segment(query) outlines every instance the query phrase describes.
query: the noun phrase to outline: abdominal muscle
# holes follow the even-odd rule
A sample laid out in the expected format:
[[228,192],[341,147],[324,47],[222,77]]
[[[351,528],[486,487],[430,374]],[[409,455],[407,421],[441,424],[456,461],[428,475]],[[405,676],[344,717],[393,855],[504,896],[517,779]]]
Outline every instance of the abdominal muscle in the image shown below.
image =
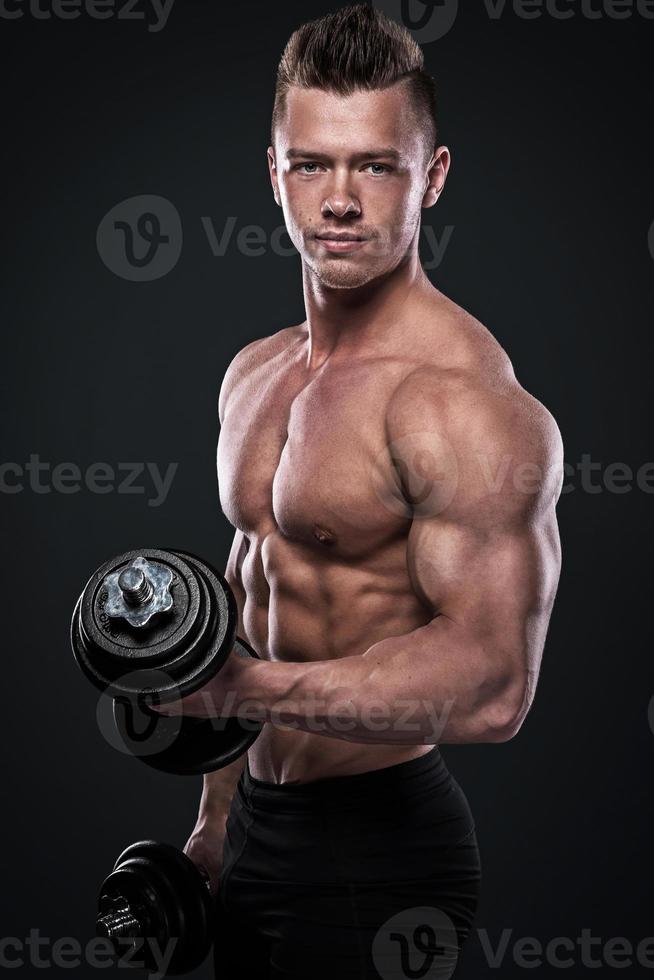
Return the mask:
[[[406,633],[426,623],[430,617],[413,592],[406,569],[406,541],[398,541],[359,563],[338,561],[338,556],[326,556],[305,545],[293,543],[277,532],[272,540],[252,541],[241,571],[246,600],[241,614],[243,633],[261,658],[274,661],[313,662],[360,655],[381,639]],[[354,741],[267,723],[248,753],[248,767],[253,778],[272,783],[300,783],[380,769],[422,756],[433,748],[432,744],[399,745]]]

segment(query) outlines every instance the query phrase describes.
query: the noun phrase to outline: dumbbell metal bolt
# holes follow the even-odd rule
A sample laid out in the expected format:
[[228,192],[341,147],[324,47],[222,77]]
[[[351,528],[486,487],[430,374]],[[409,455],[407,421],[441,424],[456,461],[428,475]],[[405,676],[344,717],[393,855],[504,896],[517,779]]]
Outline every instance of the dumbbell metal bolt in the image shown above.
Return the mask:
[[155,615],[168,611],[173,607],[174,601],[170,589],[173,578],[172,570],[159,563],[147,561],[144,557],[138,555],[127,568],[108,574],[102,584],[108,594],[104,612],[111,618],[126,620],[132,627],[139,628],[146,626]]
[[96,924],[96,936],[113,940],[124,938],[136,938],[140,936],[142,929],[140,921],[135,917],[129,904],[126,899],[121,899],[114,910],[110,913],[98,917]]
[[142,569],[133,564],[123,571],[118,578],[118,583],[126,603],[131,606],[136,606],[143,605],[150,601],[154,593],[152,584],[145,574]]

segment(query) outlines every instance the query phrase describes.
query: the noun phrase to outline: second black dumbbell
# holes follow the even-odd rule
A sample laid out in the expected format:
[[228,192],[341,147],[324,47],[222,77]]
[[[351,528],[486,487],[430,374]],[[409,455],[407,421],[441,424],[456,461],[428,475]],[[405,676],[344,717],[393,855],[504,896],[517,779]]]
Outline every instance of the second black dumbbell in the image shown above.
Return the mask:
[[186,855],[171,845],[153,841],[139,841],[126,848],[118,857],[111,872],[101,885],[96,923],[96,934],[112,943],[117,965],[145,969],[150,973],[162,970],[167,976],[190,972],[201,964],[209,952],[213,939],[214,907],[207,879]]

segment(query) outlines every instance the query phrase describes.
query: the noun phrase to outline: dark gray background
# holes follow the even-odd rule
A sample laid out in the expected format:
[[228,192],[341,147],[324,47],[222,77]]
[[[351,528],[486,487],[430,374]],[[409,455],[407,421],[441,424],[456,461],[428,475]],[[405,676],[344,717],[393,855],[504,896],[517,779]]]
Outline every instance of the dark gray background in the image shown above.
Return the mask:
[[[139,478],[145,493],[37,492],[25,477],[22,492],[0,494],[3,518],[4,817],[3,936],[90,937],[97,886],[123,845],[144,836],[183,845],[194,822],[201,780],[162,776],[111,749],[97,727],[95,694],[74,665],[67,637],[72,604],[92,570],[112,554],[143,544],[184,547],[224,566],[232,533],[219,507],[215,474],[218,390],[227,362],[245,342],[303,318],[299,259],[275,254],[248,255],[232,241],[223,257],[212,256],[201,218],[212,218],[219,236],[228,218],[272,232],[283,221],[270,193],[265,157],[276,63],[290,31],[336,5],[318,2],[251,2],[244,6],[177,0],[164,29],[153,33],[143,20],[0,18],[2,78],[2,461],[23,466],[34,453],[47,465],[139,462],[179,465],[165,503],[149,507],[150,484]],[[607,466],[620,461],[636,469],[651,460],[651,320],[654,262],[647,240],[654,213],[651,143],[653,22],[636,13],[623,20],[582,15],[525,20],[509,8],[495,20],[481,3],[467,2],[447,35],[424,48],[441,94],[443,136],[455,159],[442,201],[424,217],[438,237],[454,228],[443,262],[429,274],[437,286],[485,322],[510,354],[521,383],[546,404],[559,422],[571,468],[586,454],[602,466],[591,493],[576,474],[558,505],[565,560],[535,704],[521,734],[507,745],[444,747],[445,758],[471,800],[484,861],[484,894],[477,923],[495,947],[502,937],[577,938],[587,928],[604,942],[623,935],[635,943],[652,934],[652,735],[647,718],[652,685],[649,621],[652,494],[639,487],[611,493],[601,482]],[[183,221],[183,249],[174,269],[155,281],[131,282],[110,271],[100,258],[95,237],[102,217],[125,199],[151,193],[172,201]],[[465,953],[464,979],[493,975],[476,938]],[[508,950],[500,975],[524,977]],[[587,973],[577,956],[574,976]],[[551,965],[536,975],[559,975]]]

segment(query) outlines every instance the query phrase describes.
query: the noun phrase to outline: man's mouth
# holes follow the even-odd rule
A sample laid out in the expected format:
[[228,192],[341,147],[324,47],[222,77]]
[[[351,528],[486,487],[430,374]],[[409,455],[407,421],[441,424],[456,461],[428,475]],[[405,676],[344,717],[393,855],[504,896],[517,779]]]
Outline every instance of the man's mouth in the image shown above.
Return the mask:
[[347,232],[327,232],[315,236],[317,241],[325,248],[329,251],[336,252],[347,252],[354,251],[362,247],[368,239],[363,236]]

